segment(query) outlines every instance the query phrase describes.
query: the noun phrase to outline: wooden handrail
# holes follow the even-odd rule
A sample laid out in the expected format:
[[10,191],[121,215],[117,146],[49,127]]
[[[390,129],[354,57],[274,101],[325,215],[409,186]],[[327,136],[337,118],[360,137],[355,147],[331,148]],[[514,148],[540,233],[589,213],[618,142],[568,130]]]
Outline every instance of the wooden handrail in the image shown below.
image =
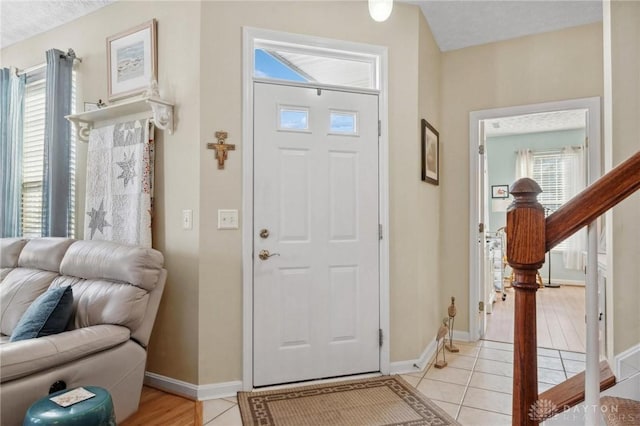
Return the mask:
[[507,259],[514,272],[513,287],[515,291],[514,326],[514,346],[512,412],[512,425],[517,426],[537,426],[544,416],[539,415],[537,372],[536,297],[537,288],[536,273],[544,262],[545,253],[560,242],[591,222],[640,188],[640,151],[612,170],[545,219],[543,206],[537,201],[537,195],[542,191],[536,182],[528,178],[519,179],[509,188],[515,199],[507,211]]
[[546,251],[548,251],[583,227],[594,221],[598,217],[640,188],[640,150],[638,152],[612,170],[574,197],[546,219]]
[[[584,371],[575,375],[563,382],[547,390],[539,395],[539,401],[548,401],[547,412],[543,413],[544,417],[549,418],[578,404],[584,401],[585,397],[585,373]],[[601,392],[615,385],[616,379],[607,362],[603,360],[599,363],[600,371],[599,376],[600,390]]]

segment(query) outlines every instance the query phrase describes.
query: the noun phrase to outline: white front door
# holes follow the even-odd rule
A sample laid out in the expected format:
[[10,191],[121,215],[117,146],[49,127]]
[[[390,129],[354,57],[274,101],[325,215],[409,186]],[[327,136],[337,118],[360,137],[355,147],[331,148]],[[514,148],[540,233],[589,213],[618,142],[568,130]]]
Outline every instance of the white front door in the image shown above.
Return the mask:
[[254,385],[259,386],[376,371],[380,369],[379,330],[378,96],[362,94],[260,83],[254,83],[254,263],[253,267],[254,303]]

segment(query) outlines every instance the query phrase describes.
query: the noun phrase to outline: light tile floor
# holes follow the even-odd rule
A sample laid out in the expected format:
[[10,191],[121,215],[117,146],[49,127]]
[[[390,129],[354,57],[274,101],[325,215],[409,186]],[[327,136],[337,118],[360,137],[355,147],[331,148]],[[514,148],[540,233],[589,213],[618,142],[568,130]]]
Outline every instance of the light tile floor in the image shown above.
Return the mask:
[[[489,341],[481,341],[476,343],[454,342],[460,350],[458,354],[446,353],[448,366],[443,369],[435,369],[430,361],[425,369],[401,375],[401,377],[437,404],[464,426],[486,426],[511,425],[512,362],[513,356],[513,344]],[[584,354],[578,353],[538,348],[538,370],[539,392],[542,392],[584,370],[585,362]],[[203,423],[207,425],[222,426],[238,426],[242,425],[236,397],[205,401],[203,405]]]

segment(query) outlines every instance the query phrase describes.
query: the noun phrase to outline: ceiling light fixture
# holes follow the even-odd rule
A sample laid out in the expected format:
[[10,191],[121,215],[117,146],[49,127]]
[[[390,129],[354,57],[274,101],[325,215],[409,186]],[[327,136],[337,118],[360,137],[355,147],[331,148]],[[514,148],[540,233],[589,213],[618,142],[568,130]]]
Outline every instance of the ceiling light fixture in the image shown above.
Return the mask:
[[392,11],[393,7],[393,0],[368,0],[368,6],[370,15],[372,19],[378,22],[382,22],[388,19]]

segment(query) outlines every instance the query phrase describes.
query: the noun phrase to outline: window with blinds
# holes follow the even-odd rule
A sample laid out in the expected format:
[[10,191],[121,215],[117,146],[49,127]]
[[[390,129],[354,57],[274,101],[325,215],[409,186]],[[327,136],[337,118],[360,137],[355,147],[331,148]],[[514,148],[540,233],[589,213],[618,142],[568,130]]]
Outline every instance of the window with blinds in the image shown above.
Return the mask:
[[[563,157],[559,150],[554,152],[533,152],[533,178],[539,185],[543,192],[538,195],[538,200],[545,209],[546,216],[554,212],[568,200],[566,188],[567,186],[567,177],[565,173],[566,168],[563,165]],[[554,250],[564,250],[566,246],[565,241],[554,247]]]
[[[43,169],[45,114],[46,79],[46,64],[27,73],[25,92],[24,119],[23,164],[22,178],[21,219],[22,237],[31,238],[42,236]],[[75,207],[75,133],[71,131],[71,204]],[[76,100],[76,74],[72,72],[72,113],[74,112]],[[71,230],[75,229],[75,215],[71,214]]]

